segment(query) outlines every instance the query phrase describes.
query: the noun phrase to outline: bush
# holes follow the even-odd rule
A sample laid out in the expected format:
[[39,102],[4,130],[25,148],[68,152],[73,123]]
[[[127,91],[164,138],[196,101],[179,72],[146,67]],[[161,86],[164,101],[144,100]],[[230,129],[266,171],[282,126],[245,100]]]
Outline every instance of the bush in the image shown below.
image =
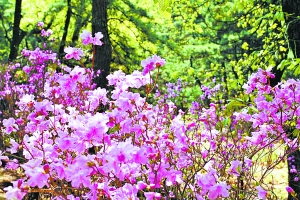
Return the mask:
[[[6,168],[21,170],[25,176],[4,189],[8,199],[21,199],[32,192],[48,193],[55,199],[211,199],[225,198],[234,199],[274,198],[273,188],[266,182],[265,177],[291,152],[298,148],[298,138],[292,140],[290,136],[299,133],[300,123],[300,81],[289,80],[273,88],[269,84],[269,80],[275,76],[268,71],[260,70],[251,76],[246,86],[248,101],[237,99],[224,106],[219,101],[213,102],[213,96],[220,92],[215,88],[210,92],[211,102],[207,107],[200,102],[193,102],[191,109],[184,111],[178,110],[167,94],[162,94],[156,84],[159,73],[153,78],[154,71],[164,67],[165,60],[155,55],[141,62],[144,68],[143,72],[135,71],[127,76],[119,70],[107,77],[109,85],[113,87],[112,91],[95,87],[92,80],[96,76],[92,69],[76,66],[72,68],[61,65],[52,51],[38,48],[32,51],[24,49],[22,53],[27,63],[10,65],[2,73],[3,81],[1,96],[10,106],[3,114],[5,118],[2,122],[2,137],[8,146],[1,154],[0,160],[7,161]],[[80,49],[68,47],[66,58],[79,60],[83,53]],[[97,45],[102,44],[90,35],[85,31],[82,36],[85,43]],[[280,155],[274,157],[274,151],[282,146],[287,150]],[[147,101],[154,90],[158,91],[154,96],[156,103],[151,104]],[[142,97],[136,90],[144,91],[146,95]],[[58,73],[53,68],[62,68],[62,72]],[[18,159],[14,159],[17,154],[22,155]],[[105,111],[100,112],[102,107],[107,107]]]

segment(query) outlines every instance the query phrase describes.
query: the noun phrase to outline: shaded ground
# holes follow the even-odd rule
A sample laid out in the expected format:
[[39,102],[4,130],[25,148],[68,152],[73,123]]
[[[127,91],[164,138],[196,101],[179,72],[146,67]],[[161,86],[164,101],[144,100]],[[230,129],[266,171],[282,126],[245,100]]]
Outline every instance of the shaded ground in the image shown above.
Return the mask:
[[10,183],[10,182],[15,180],[21,177],[16,171],[12,170],[5,170],[2,168],[0,168],[0,200],[5,199],[5,194],[3,190],[3,188],[7,187],[13,184]]
[[273,190],[278,198],[278,200],[286,200],[288,196],[288,194],[285,188],[288,186],[288,171],[286,163],[283,167],[282,165],[277,166],[267,178],[267,182],[269,185],[273,185],[274,189]]

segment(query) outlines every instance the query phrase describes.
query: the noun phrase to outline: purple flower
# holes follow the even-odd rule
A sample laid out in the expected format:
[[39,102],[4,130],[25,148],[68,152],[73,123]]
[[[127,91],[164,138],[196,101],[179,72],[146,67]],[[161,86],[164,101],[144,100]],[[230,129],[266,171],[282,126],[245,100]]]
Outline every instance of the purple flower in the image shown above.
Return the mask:
[[41,31],[41,35],[44,37],[48,37],[54,32],[50,29],[49,28],[46,32],[43,28]]
[[28,185],[33,187],[35,186],[39,186],[37,187],[41,188],[46,185],[48,186],[48,180],[49,176],[50,175],[46,174],[45,175],[44,166],[40,165],[42,164],[42,161],[38,159],[33,159],[31,160],[30,160],[26,163],[21,165],[21,167],[25,170],[25,174],[29,177],[28,181]]
[[75,197],[72,195],[67,195],[67,199],[70,200],[80,200],[80,198],[79,197]]
[[164,65],[165,65],[165,60],[162,58],[156,55],[151,56],[153,57],[149,57],[145,60],[141,61],[141,65],[142,65],[144,69],[143,71],[143,75],[145,75],[156,68],[156,67],[158,68]]
[[65,57],[67,59],[71,59],[73,58],[77,60],[80,60],[83,55],[83,51],[79,48],[68,47],[64,49],[64,52],[67,53]]
[[32,69],[28,66],[24,66],[22,69],[25,73],[29,74],[31,70]]
[[95,32],[95,37],[93,39],[93,44],[96,45],[100,46],[104,43],[100,40],[103,38],[103,34],[101,32],[97,32],[96,34]]
[[130,184],[126,183],[124,186],[118,189],[117,189],[115,198],[113,199],[127,199],[138,200],[137,195],[138,189]]
[[10,186],[3,189],[4,190],[6,191],[6,199],[23,199],[23,197],[27,194],[19,188]]
[[93,43],[93,38],[90,32],[86,30],[83,30],[83,33],[79,36],[82,38],[82,42],[85,46],[86,45]]
[[15,140],[11,138],[10,141],[11,147],[8,149],[12,154],[17,153],[19,146],[19,145]]
[[229,190],[230,188],[231,187],[227,185],[226,182],[220,182],[209,188],[209,191],[208,198],[213,200],[218,198],[219,197],[225,197],[225,198],[229,196],[228,188]]
[[[18,160],[17,159],[13,159],[12,161],[7,162],[5,168],[8,169],[15,170],[19,167]],[[0,165],[1,167],[1,163]]]
[[152,192],[144,192],[144,194],[146,198],[146,200],[157,200],[161,199],[161,194],[160,193]]
[[240,161],[236,160],[234,161],[233,162],[232,160],[231,165],[228,172],[230,174],[232,174],[236,176],[239,176],[241,171],[241,165]]
[[147,186],[147,184],[142,181],[138,181],[136,185],[136,187],[138,190],[142,190],[146,188]]
[[43,27],[44,26],[44,22],[41,21],[37,23],[38,28],[39,27]]
[[100,32],[95,33],[95,37],[93,38],[90,32],[85,30],[84,30],[82,34],[80,36],[82,39],[82,43],[85,45],[91,44],[100,46],[104,43],[100,40],[103,38],[103,34]]
[[18,127],[15,123],[15,119],[13,118],[8,118],[10,119],[5,119],[3,120],[3,124],[6,129],[6,133],[9,134],[14,131],[19,129],[18,128]]
[[265,200],[266,198],[267,192],[260,186],[256,186],[258,187],[254,187],[258,190],[258,198]]
[[245,156],[244,161],[246,169],[248,169],[253,165],[253,161],[250,159],[246,157]]
[[286,189],[286,191],[292,195],[293,196],[295,196],[296,195],[294,190],[292,190],[294,189],[289,186],[287,186]]

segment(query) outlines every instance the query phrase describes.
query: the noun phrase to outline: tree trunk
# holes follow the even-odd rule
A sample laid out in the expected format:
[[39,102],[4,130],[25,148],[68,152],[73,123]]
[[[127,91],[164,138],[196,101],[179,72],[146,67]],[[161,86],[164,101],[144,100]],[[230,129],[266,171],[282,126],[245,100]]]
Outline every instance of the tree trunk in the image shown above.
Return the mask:
[[[287,29],[288,41],[290,48],[291,49],[293,53],[295,58],[300,58],[300,28],[299,30],[300,24],[300,19],[297,18],[297,16],[300,16],[300,0],[282,0],[282,10],[283,12],[289,14],[285,16],[285,20],[287,25]],[[293,188],[293,189],[296,193],[298,199],[300,196],[300,185],[299,181],[295,181],[294,177],[299,177],[300,167],[300,151],[296,149],[296,151],[290,154],[289,157],[293,157],[293,159],[292,160],[288,162],[288,168],[289,174],[288,178],[289,186]],[[293,165],[296,169],[298,173],[289,173]],[[295,199],[289,194],[288,200],[290,200]]]
[[16,0],[15,4],[14,21],[13,32],[13,36],[10,42],[10,47],[9,62],[17,58],[19,46],[22,40],[26,34],[26,32],[22,31],[20,28],[20,22],[22,17],[21,12],[22,0]]
[[65,22],[63,35],[60,43],[59,54],[59,58],[62,58],[63,53],[64,55],[64,50],[66,42],[66,40],[68,32],[71,16],[72,15],[71,0],[67,0],[68,9],[67,10],[66,18]]
[[99,76],[94,79],[94,83],[96,83],[97,87],[107,88],[107,84],[108,82],[106,78],[108,74],[109,76],[110,70],[110,65],[112,53],[111,43],[109,37],[108,28],[107,21],[108,23],[107,13],[107,9],[109,1],[107,0],[92,0],[92,31],[93,35],[98,32],[102,32],[103,36],[103,43],[105,43],[101,46],[95,46],[94,63],[94,70],[96,73],[99,69],[101,72],[100,76]]

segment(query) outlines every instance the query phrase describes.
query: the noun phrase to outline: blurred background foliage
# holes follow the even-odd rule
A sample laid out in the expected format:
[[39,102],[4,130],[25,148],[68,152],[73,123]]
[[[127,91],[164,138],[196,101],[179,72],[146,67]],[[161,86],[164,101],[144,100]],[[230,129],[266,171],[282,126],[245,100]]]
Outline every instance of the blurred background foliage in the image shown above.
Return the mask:
[[[180,78],[186,86],[181,93],[184,100],[183,108],[202,94],[201,87],[205,85],[221,83],[223,92],[222,98],[226,100],[242,95],[242,87],[250,74],[259,68],[270,69],[278,76],[277,82],[283,78],[300,75],[299,60],[290,49],[288,43],[286,18],[289,14],[282,10],[282,1],[276,0],[147,0],[143,1],[133,0],[109,0],[108,11],[108,25],[109,35],[112,45],[111,71],[120,69],[128,74],[136,69],[141,69],[140,62],[151,54],[158,54],[167,60],[167,64],[160,72],[159,84],[175,82]],[[91,0],[22,0],[22,5],[20,29],[24,36],[20,41],[19,51],[24,48],[31,49],[44,43],[39,36],[40,30],[36,27],[38,21],[44,21],[46,29],[51,29],[54,33],[51,37],[53,41],[51,46],[58,53],[61,46],[82,46],[79,37],[82,30],[91,30],[92,16],[91,12],[92,8]],[[7,63],[13,34],[15,5],[17,1],[5,0],[0,0],[0,21],[0,59],[1,63]],[[67,23],[69,23],[67,27],[67,36],[64,42],[63,35]],[[87,67],[91,62],[88,56],[85,61]],[[63,52],[60,52],[59,56],[64,63]],[[90,48],[83,47],[86,52],[92,52]],[[68,11],[71,19],[67,22]]]

